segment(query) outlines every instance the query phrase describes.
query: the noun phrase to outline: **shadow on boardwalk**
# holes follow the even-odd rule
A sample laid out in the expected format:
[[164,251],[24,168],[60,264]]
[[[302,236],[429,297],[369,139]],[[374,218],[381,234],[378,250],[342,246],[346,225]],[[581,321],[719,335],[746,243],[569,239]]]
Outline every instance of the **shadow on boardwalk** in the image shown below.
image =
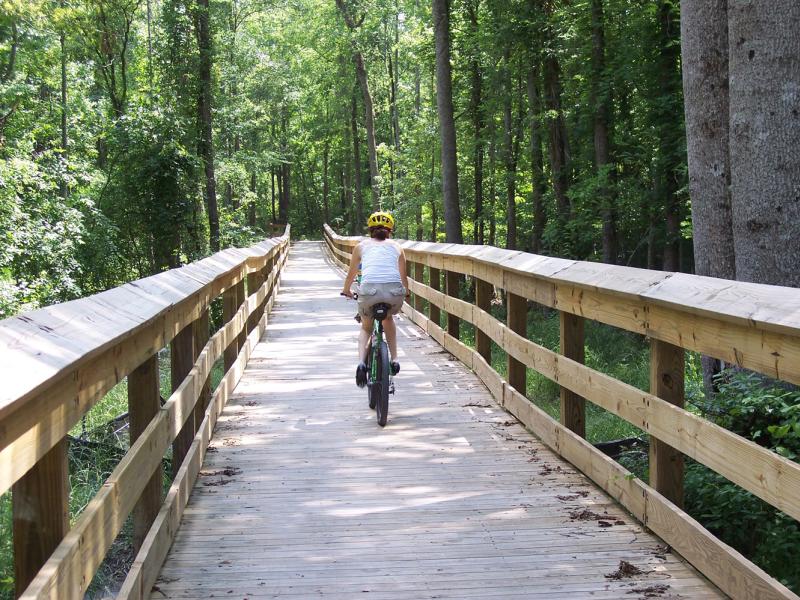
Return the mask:
[[548,450],[496,404],[477,378],[410,322],[399,319],[401,374],[396,378],[397,394],[390,399],[389,424],[381,430],[367,404],[366,392],[354,386],[357,326],[352,318],[356,305],[338,296],[342,278],[324,258],[321,243],[301,242],[293,246],[283,285],[265,335],[221,420],[174,544],[153,593],[152,598],[359,598],[382,599],[439,598],[720,598],[719,592],[666,548],[574,469]]

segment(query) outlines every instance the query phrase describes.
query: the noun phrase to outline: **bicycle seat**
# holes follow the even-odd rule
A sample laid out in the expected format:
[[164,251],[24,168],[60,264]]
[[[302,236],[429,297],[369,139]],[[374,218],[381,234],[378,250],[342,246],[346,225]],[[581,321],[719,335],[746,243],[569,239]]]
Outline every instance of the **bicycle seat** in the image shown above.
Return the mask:
[[379,321],[385,320],[389,314],[390,305],[386,303],[378,303],[372,306],[372,313],[373,317]]

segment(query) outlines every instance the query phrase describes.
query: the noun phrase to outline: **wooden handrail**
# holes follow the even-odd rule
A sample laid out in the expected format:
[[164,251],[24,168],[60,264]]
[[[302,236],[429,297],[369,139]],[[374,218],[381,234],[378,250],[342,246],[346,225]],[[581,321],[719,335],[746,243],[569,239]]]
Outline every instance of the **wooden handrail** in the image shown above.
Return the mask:
[[[735,598],[798,598],[793,593],[716,537],[682,511],[683,473],[682,453],[693,458],[796,519],[800,519],[800,465],[683,409],[683,349],[701,352],[791,383],[800,383],[800,290],[552,258],[490,247],[399,241],[414,269],[408,268],[414,303],[403,306],[406,314],[481,378],[498,401],[544,441],[612,495],[723,590]],[[583,365],[583,328],[584,317],[646,335],[652,340],[650,394]],[[583,440],[584,398],[646,431],[651,437],[651,477],[649,486]],[[505,290],[509,298],[520,297],[561,311],[561,352],[555,352],[528,340],[521,326],[528,303],[509,302],[507,325],[489,314],[486,284]],[[513,375],[520,380],[520,392],[489,365],[485,338],[493,341],[509,356],[509,368],[519,363],[558,383],[562,390],[561,422],[557,422],[525,398],[524,373]],[[439,291],[439,271],[474,277],[478,294],[477,305]],[[440,326],[439,310],[475,326],[478,351],[469,348]],[[333,258],[346,268],[353,246],[364,238],[339,236],[326,224],[324,236]],[[432,285],[424,285],[418,265],[428,266]],[[421,299],[429,302],[430,316],[421,314]]]
[[[36,553],[16,552],[17,593],[26,598],[81,598],[107,551],[140,497],[146,506],[133,515],[143,548],[159,507],[141,496],[146,487],[161,486],[155,475],[170,444],[178,463],[190,464],[197,459],[196,438],[212,425],[239,377],[250,352],[264,328],[288,251],[289,226],[282,235],[246,249],[226,250],[198,262],[83,299],[30,312],[0,322],[0,371],[7,382],[0,399],[0,493],[13,485],[15,548],[36,547]],[[65,436],[77,422],[114,385],[133,372],[137,375],[129,383],[129,400],[151,405],[130,404],[132,423],[137,412],[149,411],[139,422],[131,448],[70,530],[64,493],[52,498],[50,482],[67,477]],[[173,370],[173,393],[162,408],[152,407],[154,355],[170,342],[186,366]],[[219,331],[208,339],[208,309],[216,297],[236,290],[236,302]],[[211,398],[208,382],[212,366],[232,346],[234,359],[226,362],[226,374]],[[35,528],[38,517],[55,512],[60,517],[56,527]]]

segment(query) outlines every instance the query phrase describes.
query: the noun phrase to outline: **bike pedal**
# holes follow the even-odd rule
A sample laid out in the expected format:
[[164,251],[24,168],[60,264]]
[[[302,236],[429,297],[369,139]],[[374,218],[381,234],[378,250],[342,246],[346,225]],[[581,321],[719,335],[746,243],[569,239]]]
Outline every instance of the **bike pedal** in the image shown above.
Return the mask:
[[389,394],[394,394],[395,392],[395,387],[393,381],[389,386]]

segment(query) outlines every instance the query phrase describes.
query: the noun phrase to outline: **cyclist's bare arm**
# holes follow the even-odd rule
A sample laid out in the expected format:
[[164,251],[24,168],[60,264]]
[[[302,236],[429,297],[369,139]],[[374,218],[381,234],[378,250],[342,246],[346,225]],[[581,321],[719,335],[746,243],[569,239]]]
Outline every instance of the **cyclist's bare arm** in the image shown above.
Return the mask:
[[349,269],[343,285],[343,289],[341,293],[346,296],[352,298],[353,295],[350,289],[358,273],[360,262],[361,264],[361,244],[359,243],[353,250]]

